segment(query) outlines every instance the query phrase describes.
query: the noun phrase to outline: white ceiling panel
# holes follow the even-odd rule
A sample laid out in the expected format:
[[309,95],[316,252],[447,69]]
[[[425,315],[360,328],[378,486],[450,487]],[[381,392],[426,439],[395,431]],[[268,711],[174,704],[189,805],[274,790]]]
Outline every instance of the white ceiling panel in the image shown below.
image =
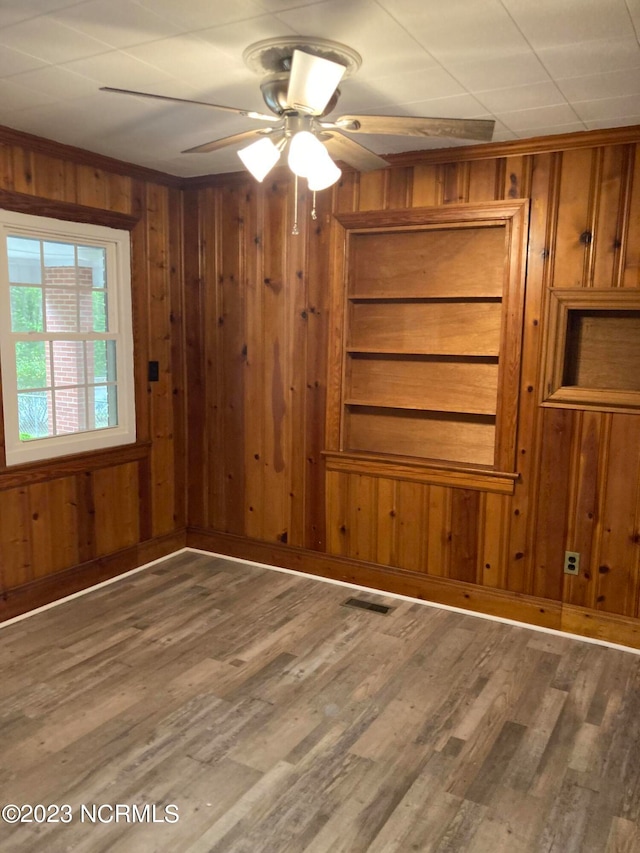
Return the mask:
[[541,62],[555,79],[581,76],[612,71],[640,69],[640,45],[634,35],[620,39],[598,39],[540,49],[537,54]]
[[90,0],[61,10],[50,17],[69,27],[116,48],[127,47],[161,39],[181,31],[179,26],[129,0]]
[[561,45],[597,39],[622,38],[629,34],[630,18],[629,12],[624,0],[534,0],[501,0],[526,38],[535,49],[556,45]]
[[0,44],[22,51],[50,63],[58,63],[98,54],[110,50],[110,45],[83,34],[60,23],[50,16],[44,16],[27,20],[9,27],[0,28]]
[[[0,3],[0,123],[132,162],[186,176],[240,169],[236,149],[226,149],[205,155],[180,155],[183,149],[255,127],[249,119],[212,109],[99,92],[101,86],[131,89],[267,112],[260,91],[261,78],[242,61],[243,50],[256,41],[292,34],[340,41],[362,54],[362,67],[340,84],[341,96],[333,116],[349,113],[495,119],[496,141],[639,123],[640,110],[640,0],[233,0],[9,0]],[[372,136],[366,142],[377,153],[468,144],[465,140]]]

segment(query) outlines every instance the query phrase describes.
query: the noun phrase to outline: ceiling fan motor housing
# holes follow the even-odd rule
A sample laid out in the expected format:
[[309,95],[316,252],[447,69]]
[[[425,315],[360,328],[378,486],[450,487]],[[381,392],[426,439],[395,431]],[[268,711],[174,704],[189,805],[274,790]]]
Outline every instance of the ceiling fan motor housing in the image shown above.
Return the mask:
[[[291,111],[298,112],[295,108],[287,102],[287,95],[289,86],[290,72],[287,70],[267,76],[260,85],[261,90],[265,103],[272,112],[279,116]],[[336,89],[320,116],[324,116],[334,110],[339,99],[340,94],[340,90]]]

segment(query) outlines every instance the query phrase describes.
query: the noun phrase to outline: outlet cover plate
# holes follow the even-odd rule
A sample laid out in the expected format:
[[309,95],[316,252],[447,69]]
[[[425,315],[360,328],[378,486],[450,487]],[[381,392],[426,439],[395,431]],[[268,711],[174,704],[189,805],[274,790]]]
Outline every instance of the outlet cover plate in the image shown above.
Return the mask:
[[564,569],[564,573],[575,576],[579,574],[580,560],[580,552],[565,551]]

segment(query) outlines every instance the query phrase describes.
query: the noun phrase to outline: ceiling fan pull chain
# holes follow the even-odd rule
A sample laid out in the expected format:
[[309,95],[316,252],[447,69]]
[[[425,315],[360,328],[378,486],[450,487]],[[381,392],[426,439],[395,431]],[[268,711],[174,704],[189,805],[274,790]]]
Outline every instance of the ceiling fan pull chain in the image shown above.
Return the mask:
[[298,178],[297,174],[294,174],[294,222],[291,234],[295,236],[299,235],[298,222]]
[[313,221],[317,220],[316,201],[316,192],[317,191],[313,190],[312,200],[312,204],[311,217]]

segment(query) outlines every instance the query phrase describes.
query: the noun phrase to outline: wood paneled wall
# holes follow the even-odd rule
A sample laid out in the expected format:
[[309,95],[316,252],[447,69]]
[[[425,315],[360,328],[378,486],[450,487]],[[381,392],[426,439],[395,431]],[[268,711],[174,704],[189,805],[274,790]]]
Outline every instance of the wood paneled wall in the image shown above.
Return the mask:
[[[136,354],[137,446],[13,468],[0,467],[0,616],[6,617],[172,551],[183,545],[185,524],[184,395],[182,325],[182,248],[181,191],[178,182],[128,174],[95,157],[97,166],[88,165],[85,158],[59,146],[18,141],[12,131],[0,134],[0,190],[36,198],[42,214],[56,216],[56,201],[84,206],[98,212],[113,211],[134,216],[139,220],[132,231],[134,330]],[[160,382],[147,384],[147,360],[160,362]]]
[[[458,150],[364,175],[345,172],[339,185],[318,195],[318,220],[309,218],[310,199],[301,197],[300,235],[292,238],[293,188],[285,172],[261,186],[236,176],[192,187],[185,193],[189,415],[189,473],[191,542],[324,573],[348,578],[461,604],[461,590],[471,606],[517,616],[560,627],[636,643],[640,584],[640,416],[540,407],[545,308],[548,288],[640,288],[640,134],[621,136],[614,132],[563,138],[561,150],[526,151],[525,144],[503,145],[496,156]],[[332,213],[508,199],[531,198],[530,225],[517,447],[519,476],[513,496],[334,471],[326,479],[323,461],[329,317],[330,226]],[[564,550],[582,554],[580,577],[563,575]]]

